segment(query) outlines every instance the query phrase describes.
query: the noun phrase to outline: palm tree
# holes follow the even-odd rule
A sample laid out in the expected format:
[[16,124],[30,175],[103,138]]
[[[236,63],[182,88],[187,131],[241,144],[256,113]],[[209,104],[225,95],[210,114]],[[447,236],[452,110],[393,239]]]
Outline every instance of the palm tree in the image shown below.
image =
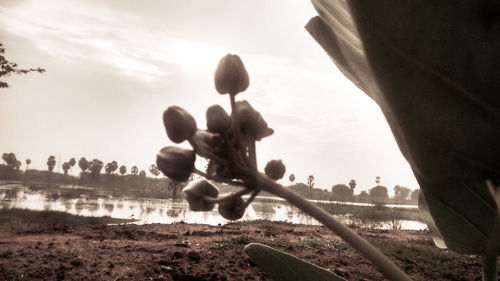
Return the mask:
[[48,159],[46,165],[47,163],[48,169],[49,172],[53,172],[53,170],[56,164],[56,160],[54,155],[53,157],[52,154]]
[[159,169],[157,167],[155,164],[151,164],[149,168],[150,173],[156,178],[160,173]]
[[123,177],[126,173],[127,171],[127,170],[126,166],[122,165],[121,167],[120,165],[119,172]]
[[112,173],[118,169],[118,165],[116,161],[112,161],[112,162],[106,164],[105,169],[105,171],[108,175]]
[[295,176],[293,173],[289,175],[289,180],[291,184],[292,185],[295,180]]
[[65,175],[67,175],[68,171],[71,167],[72,166],[68,163],[70,162],[64,162],[62,166],[64,174]]
[[354,190],[357,184],[355,180],[353,179],[352,178],[348,184],[352,191],[354,192]]
[[139,171],[137,166],[133,166],[131,169],[131,173],[134,175],[138,175],[137,174]]
[[76,159],[74,158],[70,158],[69,162],[68,162],[70,166],[70,172],[72,176],[72,171],[73,165],[74,167],[76,163]]
[[82,170],[82,174],[86,173],[85,172],[89,167],[89,162],[85,159],[87,158],[83,157],[78,161],[78,164],[81,170]]
[[25,160],[26,166],[25,173],[29,168],[30,163],[31,165],[31,160],[29,159],[27,159]]
[[315,179],[313,175],[309,175],[307,180],[307,184],[311,190],[314,186],[314,181]]

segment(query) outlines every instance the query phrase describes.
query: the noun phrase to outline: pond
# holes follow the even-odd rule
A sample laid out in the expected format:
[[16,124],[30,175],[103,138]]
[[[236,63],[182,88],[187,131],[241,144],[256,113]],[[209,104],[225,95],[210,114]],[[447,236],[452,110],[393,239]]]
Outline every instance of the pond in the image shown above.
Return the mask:
[[[54,190],[38,190],[18,186],[0,186],[0,208],[18,208],[23,209],[60,211],[83,216],[108,216],[114,218],[135,219],[137,224],[156,223],[172,223],[179,222],[208,224],[212,225],[225,224],[230,222],[219,215],[216,208],[209,212],[196,212],[190,211],[187,202],[183,200],[118,197],[111,196],[101,189],[79,187]],[[290,205],[285,201],[270,197],[262,197],[254,201],[247,209],[242,220],[260,220],[283,221],[298,224],[318,225],[321,224],[297,208]],[[355,219],[349,214],[343,215],[333,215],[339,220],[347,224],[354,224],[361,227],[366,226],[381,229],[389,229],[393,227],[391,222],[378,222],[368,225]],[[427,229],[426,225],[418,221],[408,220],[397,220],[401,229],[412,230],[418,230]],[[347,201],[340,204],[349,205]]]

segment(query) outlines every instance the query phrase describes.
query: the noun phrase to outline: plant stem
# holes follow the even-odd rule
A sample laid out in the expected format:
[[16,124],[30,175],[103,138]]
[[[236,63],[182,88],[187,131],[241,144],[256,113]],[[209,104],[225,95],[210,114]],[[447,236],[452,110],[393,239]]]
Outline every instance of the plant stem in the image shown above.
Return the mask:
[[260,191],[261,190],[254,190],[250,197],[249,198],[245,203],[243,206],[241,206],[242,209],[246,209],[254,200],[256,196],[257,196]]
[[235,193],[232,193],[228,195],[217,198],[215,198],[208,196],[203,196],[204,200],[214,203],[219,203],[232,200],[235,198],[240,197],[251,192],[253,192],[252,191],[246,188],[244,189],[239,191]]
[[482,263],[483,273],[482,280],[485,281],[494,281],[498,280],[497,265],[497,257],[496,253],[492,251],[491,253],[486,252],[482,257]]
[[251,163],[251,164],[253,167],[253,168],[257,169],[256,151],[256,145],[255,141],[251,140],[249,144],[249,155]]
[[241,186],[247,186],[242,182],[238,181],[234,181],[228,180],[215,176],[211,176],[195,168],[194,170],[194,174],[195,173],[210,180],[214,180],[218,182],[225,183],[230,185]]
[[254,179],[258,186],[271,193],[286,200],[300,209],[320,222],[339,236],[357,250],[377,267],[385,276],[391,280],[398,281],[413,280],[407,275],[396,265],[371,244],[352,230],[338,221],[324,210],[304,198],[291,190],[284,187],[268,178],[263,174],[257,172],[254,175]]

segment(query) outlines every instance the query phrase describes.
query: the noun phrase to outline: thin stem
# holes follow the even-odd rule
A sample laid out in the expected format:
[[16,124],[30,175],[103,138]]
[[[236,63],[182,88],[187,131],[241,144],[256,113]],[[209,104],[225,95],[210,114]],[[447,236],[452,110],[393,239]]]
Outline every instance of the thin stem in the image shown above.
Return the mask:
[[210,180],[214,180],[218,182],[224,183],[237,186],[246,186],[243,182],[237,181],[233,181],[225,179],[215,176],[211,176],[206,173],[201,171],[196,168],[194,169],[194,173],[195,173]]
[[314,218],[338,235],[352,246],[373,263],[387,278],[397,281],[411,280],[411,278],[407,275],[397,266],[377,249],[363,238],[353,231],[341,223],[335,220],[334,217],[329,214],[325,211],[296,193],[271,180],[261,173],[255,173],[254,178],[260,188],[286,200]]
[[244,205],[243,204],[240,208],[242,209],[246,209],[254,200],[260,191],[261,190],[254,190],[252,194],[247,200]]
[[498,280],[497,265],[497,256],[495,252],[490,253],[486,252],[482,257],[482,264],[483,268],[482,272],[483,272],[482,280],[485,281],[494,281]]
[[252,167],[253,166],[256,170],[257,168],[256,151],[256,145],[255,141],[251,140],[249,144],[249,155]]
[[219,203],[233,200],[235,198],[240,197],[253,191],[249,190],[250,189],[243,189],[239,191],[238,192],[229,194],[221,197],[216,198],[208,196],[205,196],[203,197],[206,201],[214,203]]

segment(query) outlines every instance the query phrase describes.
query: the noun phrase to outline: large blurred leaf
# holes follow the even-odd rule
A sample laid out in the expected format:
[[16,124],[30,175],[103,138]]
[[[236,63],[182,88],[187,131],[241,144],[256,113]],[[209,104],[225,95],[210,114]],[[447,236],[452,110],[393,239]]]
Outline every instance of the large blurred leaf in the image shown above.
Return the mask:
[[421,217],[423,221],[428,227],[432,238],[436,246],[443,249],[447,248],[442,236],[439,231],[439,230],[436,225],[425,200],[422,192],[419,193],[418,202],[418,209],[419,207]]
[[256,243],[251,243],[244,248],[244,252],[265,272],[275,281],[306,281],[310,280],[321,281],[339,281],[346,280],[325,269],[283,252],[262,244]]
[[402,153],[409,162],[420,185],[431,214],[447,246],[459,252],[478,253],[488,250],[496,251],[498,244],[498,215],[495,204],[485,190],[485,179],[499,180],[500,173],[500,1],[460,1],[444,0],[440,1],[324,0],[312,0],[319,16],[311,20],[306,27],[347,77],[379,104],[389,124]]
[[372,0],[368,1],[322,0],[312,0],[313,4],[318,11],[320,18],[313,18],[306,28],[322,46],[350,79],[379,104],[389,123],[400,148],[418,177],[433,182],[493,178],[500,174],[500,83],[500,2],[470,0],[466,1],[392,1]]

